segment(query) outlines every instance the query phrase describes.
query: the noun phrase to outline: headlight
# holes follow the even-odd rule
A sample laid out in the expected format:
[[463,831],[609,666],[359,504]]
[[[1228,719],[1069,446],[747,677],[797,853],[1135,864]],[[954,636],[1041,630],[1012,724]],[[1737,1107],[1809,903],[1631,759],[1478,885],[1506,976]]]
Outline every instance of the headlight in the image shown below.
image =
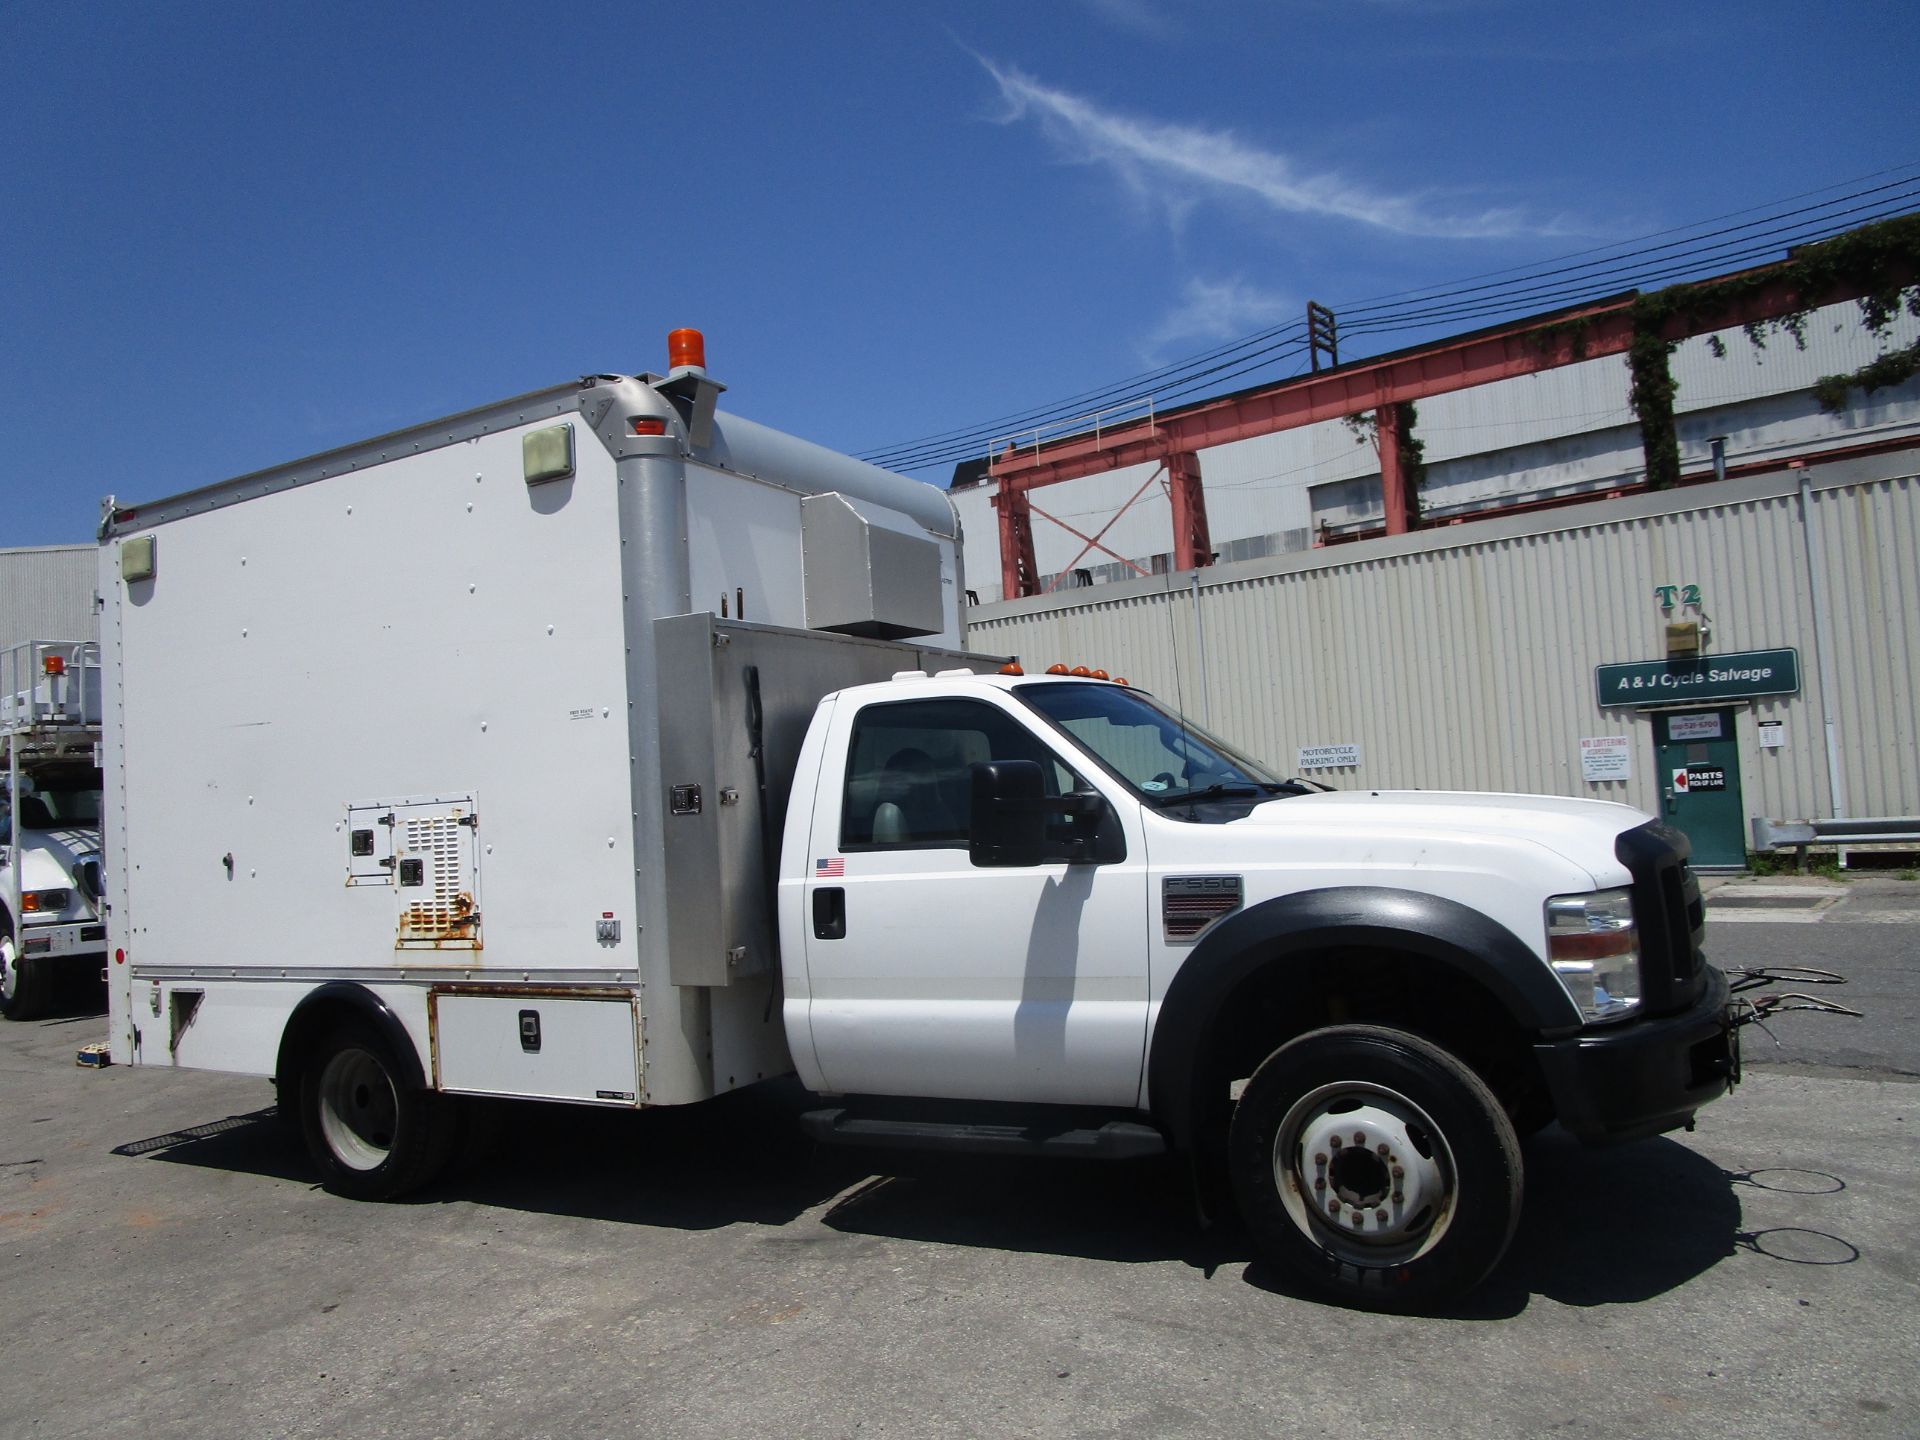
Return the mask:
[[1641,997],[1638,946],[1629,889],[1617,889],[1549,898],[1546,908],[1549,958],[1553,968],[1588,1024],[1626,1018],[1638,1009]]
[[65,910],[72,903],[72,891],[63,888],[23,892],[21,899],[23,913],[57,913]]

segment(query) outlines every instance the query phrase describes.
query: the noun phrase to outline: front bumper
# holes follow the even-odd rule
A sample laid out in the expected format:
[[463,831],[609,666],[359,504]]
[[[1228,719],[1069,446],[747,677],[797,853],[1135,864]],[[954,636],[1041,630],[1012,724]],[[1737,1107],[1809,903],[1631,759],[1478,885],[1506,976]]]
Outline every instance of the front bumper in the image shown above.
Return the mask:
[[1730,1012],[1728,982],[1719,970],[1708,965],[1701,998],[1685,1012],[1585,1032],[1566,1039],[1538,1044],[1533,1048],[1562,1126],[1588,1144],[1626,1140],[1662,1133],[1686,1125],[1701,1106],[1729,1091],[1739,1078],[1738,1034]]
[[107,948],[105,924],[98,920],[22,925],[20,933],[20,948],[23,956],[42,956],[65,959],[87,958],[104,960]]

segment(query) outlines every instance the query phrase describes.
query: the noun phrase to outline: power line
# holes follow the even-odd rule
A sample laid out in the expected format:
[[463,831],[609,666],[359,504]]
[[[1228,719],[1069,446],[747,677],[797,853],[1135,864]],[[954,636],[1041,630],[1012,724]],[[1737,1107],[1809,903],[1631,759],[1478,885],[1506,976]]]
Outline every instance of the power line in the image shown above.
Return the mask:
[[[1570,304],[1620,291],[1771,257],[1780,249],[1825,238],[1870,221],[1908,212],[1920,194],[1920,166],[1907,165],[1687,225],[1545,261],[1336,306],[1348,335],[1381,335],[1439,324]],[[1095,413],[1143,412],[1269,369],[1305,351],[1305,322],[1297,321],[1269,328],[1140,374],[1051,403],[867,452],[861,458],[900,469],[918,470],[983,456],[995,442],[1051,428],[1085,428]],[[1870,180],[1881,181],[1807,206],[1792,203]],[[1760,217],[1729,226],[1719,223],[1749,215]]]

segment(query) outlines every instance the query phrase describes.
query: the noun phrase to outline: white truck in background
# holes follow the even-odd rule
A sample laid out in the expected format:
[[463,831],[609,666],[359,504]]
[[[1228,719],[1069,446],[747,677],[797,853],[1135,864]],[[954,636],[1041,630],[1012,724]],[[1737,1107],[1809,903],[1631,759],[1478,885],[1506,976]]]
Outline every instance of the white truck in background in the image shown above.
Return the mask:
[[1233,1194],[1261,1250],[1309,1282],[1357,1304],[1418,1305],[1476,1284],[1504,1252],[1520,1211],[1520,1133],[1554,1120],[1594,1142],[1680,1127],[1738,1077],[1727,982],[1700,954],[1703,912],[1682,837],[1630,808],[1573,799],[1418,792],[1334,794],[1285,778],[1098,671],[1037,676],[963,651],[957,520],[943,493],[720,412],[692,332],[677,332],[668,376],[596,376],[148,505],[108,504],[102,535],[112,1059],[271,1076],[331,1189],[382,1199],[429,1182],[453,1149],[467,1096],[510,1096],[618,1107],[689,1104],[792,1071],[823,1099],[805,1123],[826,1142],[1126,1158],[1174,1150],[1194,1164],[1202,1195]]
[[0,1015],[9,1020],[31,1020],[46,1012],[62,982],[98,982],[106,959],[100,844],[100,676],[97,647],[89,641],[29,641],[0,650],[0,888]]

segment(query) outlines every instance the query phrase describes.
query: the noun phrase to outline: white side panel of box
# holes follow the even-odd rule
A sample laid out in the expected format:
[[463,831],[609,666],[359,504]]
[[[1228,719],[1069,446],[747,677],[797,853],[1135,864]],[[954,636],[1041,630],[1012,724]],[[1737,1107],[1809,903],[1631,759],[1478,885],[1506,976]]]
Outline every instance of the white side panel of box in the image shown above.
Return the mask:
[[[114,1054],[116,1063],[171,1066],[262,1076],[273,1073],[288,1015],[313,988],[311,983],[263,978],[170,980],[139,978],[128,982],[123,972],[116,972],[114,1038],[127,1046]],[[400,1023],[423,1058],[429,1051],[426,990],[413,985],[373,984],[368,986]],[[124,1004],[126,1030],[121,1028]]]
[[[638,1012],[634,996],[576,999],[544,994],[494,995],[434,994],[431,1003],[434,1018],[436,1079],[440,1088],[453,1092],[633,1105],[639,1093]],[[522,1028],[530,1015],[537,1026],[537,1049],[529,1049]]]
[[[139,971],[384,970],[416,979],[438,973],[634,972],[636,933],[626,725],[627,710],[615,463],[590,436],[578,436],[576,477],[530,488],[522,481],[520,429],[512,429],[165,523],[156,577],[131,584],[110,577],[120,711],[113,757],[123,786],[126,929],[115,936]],[[400,895],[392,885],[349,885],[349,805],[381,797],[471,795],[477,824],[484,949],[397,951]],[[618,941],[599,938],[606,913],[623,923]]]
[[747,617],[755,622],[797,626],[804,623],[799,537],[801,495],[780,486],[691,463],[686,467],[688,552],[693,609],[720,614],[724,605],[730,618],[742,618],[738,607],[743,601]]

